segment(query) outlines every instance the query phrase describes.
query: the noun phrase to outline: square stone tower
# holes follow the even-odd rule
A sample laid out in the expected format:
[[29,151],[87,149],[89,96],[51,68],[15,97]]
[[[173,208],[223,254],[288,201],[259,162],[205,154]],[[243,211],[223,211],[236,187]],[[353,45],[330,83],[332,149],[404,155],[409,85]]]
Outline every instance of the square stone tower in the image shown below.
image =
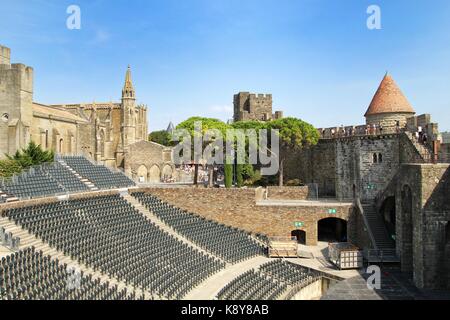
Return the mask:
[[273,119],[277,119],[282,117],[282,111],[276,111],[274,115],[272,112],[272,94],[254,94],[247,92],[240,92],[234,96],[234,121],[256,120],[265,121],[269,121]]
[[33,68],[20,64],[10,64],[10,49],[0,45],[0,141],[0,159],[3,158],[5,153],[12,154],[29,143],[30,139],[30,128],[32,124],[33,78]]

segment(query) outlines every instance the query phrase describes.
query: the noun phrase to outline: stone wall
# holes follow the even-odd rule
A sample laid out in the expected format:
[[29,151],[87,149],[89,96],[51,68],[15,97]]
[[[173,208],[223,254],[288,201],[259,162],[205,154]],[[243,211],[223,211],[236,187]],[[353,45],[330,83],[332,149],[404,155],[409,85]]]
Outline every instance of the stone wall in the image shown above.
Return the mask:
[[354,195],[358,195],[364,200],[371,200],[388,184],[398,169],[400,163],[399,148],[399,134],[364,136],[347,137],[332,139],[321,139],[317,145],[289,155],[286,164],[285,171],[286,179],[298,179],[305,184],[314,183],[318,185],[319,196],[335,196],[339,199],[353,199]]
[[267,198],[272,200],[306,200],[308,197],[308,193],[309,189],[307,186],[295,187],[286,187],[268,186],[267,189]]
[[19,149],[25,146],[30,140],[30,129],[32,125],[32,110],[33,88],[33,69],[22,64],[0,64],[0,159],[5,158],[5,154],[13,154]]
[[335,196],[336,161],[336,145],[334,140],[320,140],[316,146],[309,147],[297,152],[289,152],[285,161],[284,176],[285,174],[285,181],[292,179],[299,179],[301,183],[307,184],[312,183],[318,183],[319,196]]
[[386,136],[367,137],[359,139],[353,139],[350,143],[343,139],[338,142],[339,147],[338,150],[344,150],[350,145],[345,152],[338,152],[337,156],[338,162],[338,177],[337,194],[338,198],[353,198],[353,184],[356,188],[356,195],[359,195],[362,200],[373,200],[378,193],[386,187],[399,168],[399,152],[398,135],[388,135]]
[[[356,229],[356,218],[353,212],[353,206],[348,204],[336,205],[319,204],[315,206],[309,205],[284,206],[268,205],[256,205],[255,198],[255,189],[224,189],[192,188],[186,187],[184,188],[159,188],[137,189],[148,192],[171,204],[188,211],[213,220],[254,233],[258,233],[273,236],[290,236],[292,231],[296,229],[295,222],[303,222],[305,227],[297,228],[306,232],[306,245],[317,245],[317,225],[319,220],[326,218],[338,218],[348,221],[348,239],[353,242]],[[336,214],[329,214],[329,209],[336,209]]]
[[148,141],[141,141],[129,146],[126,151],[125,160],[125,171],[128,176],[139,182],[146,182],[159,183],[163,177],[173,177],[175,170],[171,157],[168,158],[165,156],[168,151],[170,155],[170,148]]
[[415,285],[421,288],[450,288],[450,279],[448,275],[450,271],[450,252],[446,251],[446,243],[450,245],[450,239],[448,234],[450,217],[450,166],[446,164],[403,164],[391,194],[385,196],[395,196],[396,204],[396,242],[397,252],[400,257],[403,271],[412,271]]

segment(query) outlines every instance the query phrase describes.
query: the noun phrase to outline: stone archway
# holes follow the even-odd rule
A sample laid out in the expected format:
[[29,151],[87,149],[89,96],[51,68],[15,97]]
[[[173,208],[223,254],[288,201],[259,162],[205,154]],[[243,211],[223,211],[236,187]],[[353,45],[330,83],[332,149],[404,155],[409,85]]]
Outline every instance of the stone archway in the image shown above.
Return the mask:
[[161,180],[161,173],[160,168],[156,165],[154,165],[150,168],[149,173],[149,177],[148,181],[152,183],[159,183]]
[[339,218],[333,217],[328,217],[318,221],[318,241],[331,242],[347,242],[347,221]]
[[291,236],[296,238],[296,239],[299,244],[306,245],[306,232],[303,230],[296,229],[291,232]]
[[409,271],[413,270],[413,225],[412,216],[413,204],[412,193],[411,189],[408,185],[404,185],[401,190],[401,210],[399,227],[401,230],[400,244],[401,250],[401,267],[403,271]]
[[137,176],[138,182],[143,183],[148,181],[148,171],[146,166],[145,165],[141,165],[137,170]]

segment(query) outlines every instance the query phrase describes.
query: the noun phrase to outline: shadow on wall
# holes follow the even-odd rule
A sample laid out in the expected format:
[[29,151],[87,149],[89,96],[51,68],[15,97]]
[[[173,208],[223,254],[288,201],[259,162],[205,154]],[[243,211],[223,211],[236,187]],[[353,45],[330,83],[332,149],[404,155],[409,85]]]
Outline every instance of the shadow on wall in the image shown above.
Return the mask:
[[439,184],[437,184],[431,195],[428,199],[424,207],[424,211],[448,212],[450,212],[450,165],[444,173],[441,178]]

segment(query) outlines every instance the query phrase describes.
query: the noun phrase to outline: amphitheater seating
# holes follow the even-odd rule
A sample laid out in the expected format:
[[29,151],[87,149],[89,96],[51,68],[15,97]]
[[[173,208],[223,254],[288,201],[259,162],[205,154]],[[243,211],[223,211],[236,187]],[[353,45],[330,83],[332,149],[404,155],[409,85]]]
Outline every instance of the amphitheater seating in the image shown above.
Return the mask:
[[13,178],[9,181],[3,183],[0,187],[7,194],[23,199],[50,196],[57,194],[89,191],[89,188],[82,182],[70,171],[66,167],[62,166],[59,162],[55,161],[55,162],[32,167],[27,171]]
[[202,253],[165,232],[152,223],[130,204],[117,194],[79,199],[5,210],[2,214],[54,247],[81,263],[126,283],[163,297],[179,299],[201,282],[224,267],[226,263]]
[[291,286],[295,286],[303,282],[307,282],[321,277],[322,273],[318,271],[313,270],[303,266],[291,263],[281,260],[277,259],[261,266],[260,269],[261,272]]
[[228,284],[221,290],[217,296],[218,300],[276,300],[288,289],[286,285],[278,282],[266,276],[262,273],[253,269],[241,275]]
[[95,165],[88,160],[82,156],[65,156],[61,158],[65,162],[78,173],[85,178],[91,181],[94,185],[100,189],[106,189],[127,187],[136,185],[135,183],[125,175],[119,172],[113,172],[105,166],[99,165]]
[[84,275],[81,271],[78,278],[73,275],[65,265],[60,264],[58,260],[54,260],[49,256],[43,255],[42,251],[37,251],[32,247],[23,250],[2,258],[0,264],[0,300],[113,300],[129,300],[138,298],[134,293],[129,294],[126,289],[118,290],[116,286],[112,287],[107,283],[101,284],[99,280],[93,280],[91,275]]
[[158,217],[176,231],[209,252],[220,257],[224,260],[231,263],[236,263],[255,256],[264,254],[266,248],[258,244],[250,235],[243,231],[191,214],[164,202],[152,195],[144,192],[136,192],[131,194],[137,199]]
[[52,177],[48,173],[45,169],[45,165],[43,166],[36,166],[21,174],[13,178],[12,180],[4,182],[0,189],[6,193],[22,199],[30,198],[34,198],[57,194],[66,192],[64,188]]
[[262,265],[258,270],[251,270],[239,276],[223,288],[217,295],[217,299],[222,300],[274,300],[286,297],[289,291],[296,292],[310,282],[321,278],[323,273],[298,265],[277,259]]
[[54,162],[54,163],[42,166],[44,171],[45,171],[62,186],[65,191],[69,192],[73,192],[90,191],[86,184],[83,183],[80,179],[76,177],[74,173],[57,161]]

